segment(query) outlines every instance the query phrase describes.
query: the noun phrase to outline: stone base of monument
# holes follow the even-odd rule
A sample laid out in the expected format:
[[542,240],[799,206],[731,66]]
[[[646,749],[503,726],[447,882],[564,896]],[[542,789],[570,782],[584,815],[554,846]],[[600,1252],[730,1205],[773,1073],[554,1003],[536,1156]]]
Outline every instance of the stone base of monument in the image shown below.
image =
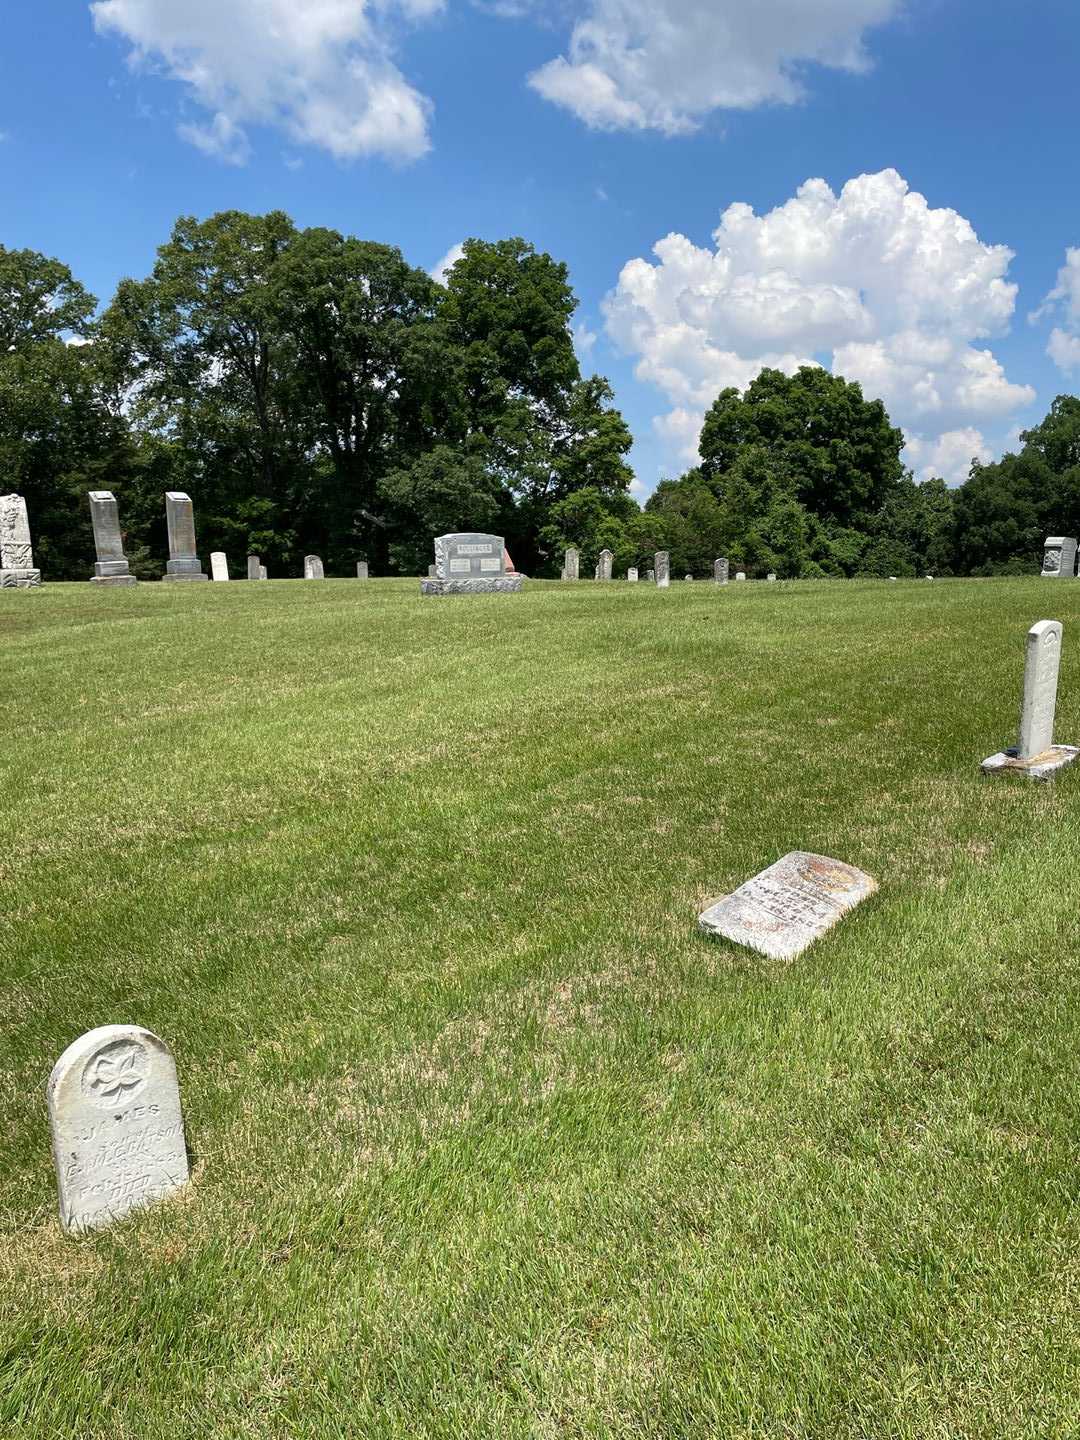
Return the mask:
[[1035,780],[1045,780],[1080,758],[1080,747],[1064,745],[1054,745],[1040,754],[1025,760],[1005,752],[999,752],[983,761],[980,768],[985,773],[991,774],[1011,771]]
[[521,575],[504,575],[499,576],[441,579],[437,578],[423,578],[420,583],[422,595],[480,594],[485,593],[508,593],[521,591],[523,580]]
[[165,581],[190,582],[208,582],[208,576],[201,569],[200,561],[196,558],[189,559],[171,560],[167,562],[166,574],[161,578]]
[[41,573],[39,569],[0,569],[0,588],[28,588],[41,586]]
[[126,575],[97,575],[90,577],[90,583],[97,585],[107,585],[111,586],[124,585],[132,585],[137,583],[137,577],[128,574]]

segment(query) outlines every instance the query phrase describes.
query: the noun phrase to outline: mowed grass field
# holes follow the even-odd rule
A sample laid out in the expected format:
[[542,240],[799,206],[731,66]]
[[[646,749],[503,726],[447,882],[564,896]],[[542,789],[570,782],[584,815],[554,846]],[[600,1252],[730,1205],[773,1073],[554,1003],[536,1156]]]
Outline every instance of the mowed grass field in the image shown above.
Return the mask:
[[[1075,1437],[1080,1424],[1080,765],[1047,785],[979,775],[979,760],[1016,738],[1026,629],[1041,617],[1066,624],[1056,738],[1080,743],[1080,584],[1022,581],[637,586],[530,584],[521,596],[421,599],[415,581],[154,586],[100,593],[85,583],[0,595],[0,995],[0,1433],[27,1440],[219,1437],[501,1437],[829,1437]],[[59,1228],[43,1088],[56,1057],[83,1030],[116,1021],[147,1025],[174,1048],[194,1181],[182,1195],[95,1236],[68,1237]],[[801,959],[783,967],[697,933],[698,910],[792,848],[821,851],[870,871],[881,890]]]

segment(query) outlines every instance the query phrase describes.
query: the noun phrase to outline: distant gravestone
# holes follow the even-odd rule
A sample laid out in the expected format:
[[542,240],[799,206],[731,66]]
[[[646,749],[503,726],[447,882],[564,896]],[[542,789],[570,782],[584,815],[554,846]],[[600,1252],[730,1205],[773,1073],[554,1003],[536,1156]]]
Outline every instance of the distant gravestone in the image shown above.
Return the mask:
[[737,582],[741,582],[746,581],[747,577],[745,572],[740,571],[736,573],[735,579]]
[[211,572],[212,580],[216,582],[226,582],[230,579],[226,554],[222,552],[212,552],[210,557],[211,563]]
[[437,574],[437,568],[435,564],[430,564],[428,568],[428,578],[436,578]]
[[41,571],[34,567],[26,503],[24,498],[15,493],[0,497],[0,588],[33,588],[41,585]]
[[47,1096],[61,1219],[66,1230],[100,1229],[134,1209],[162,1198],[187,1182],[189,1175],[175,1063],[167,1046],[154,1034],[137,1026],[111,1025],[89,1031],[71,1044],[59,1058],[48,1081]]
[[684,577],[684,581],[687,583],[692,583],[694,578],[693,575],[688,573]]
[[744,945],[775,960],[788,960],[797,957],[850,910],[877,889],[876,880],[856,868],[835,859],[806,852],[791,852],[703,912],[699,918],[700,927],[707,933]]
[[250,581],[256,581],[260,579],[261,567],[259,556],[250,554],[247,556],[246,569],[247,579]]
[[931,574],[926,574],[925,579],[929,581],[933,581],[935,577]]
[[654,568],[648,568],[646,572],[646,578],[649,583],[655,583],[656,576],[656,572]]
[[725,558],[719,558],[714,561],[713,573],[714,583],[721,585],[725,585],[729,583],[729,561]]
[[91,583],[109,586],[127,586],[137,583],[136,577],[130,574],[129,564],[124,554],[122,535],[120,528],[117,503],[111,491],[92,491],[88,493],[96,555],[94,575],[90,577]]
[[983,762],[981,768],[988,773],[1016,770],[1034,779],[1047,779],[1060,769],[1076,760],[1080,750],[1074,746],[1053,744],[1053,734],[1063,627],[1058,621],[1042,620],[1032,627],[1027,635],[1023,698],[1021,710],[1019,743],[1014,752],[999,752]]
[[320,580],[325,579],[323,563],[320,557],[313,555],[307,555],[304,561],[304,580]]
[[1041,573],[1044,578],[1074,578],[1076,570],[1077,540],[1072,537],[1048,537],[1045,542],[1042,569]]
[[636,583],[639,579],[638,568],[632,567],[627,570],[627,581],[631,583]]
[[365,561],[358,561],[356,567],[356,575],[359,580],[369,580],[369,564]]
[[169,549],[169,558],[163,580],[170,581],[202,582],[208,580],[197,555],[192,501],[185,492],[166,492],[165,499]]
[[769,572],[766,577],[767,582],[777,582],[777,576],[774,572]]
[[565,552],[565,561],[564,578],[569,581],[577,581],[579,578],[579,561],[580,563],[579,551],[575,548],[568,548]]
[[606,548],[600,552],[598,564],[598,578],[602,581],[610,581],[612,578],[613,553]]
[[655,582],[658,588],[668,588],[670,584],[670,568],[669,553],[661,550],[654,555]]
[[260,563],[259,570],[259,579],[265,582],[268,578],[268,571],[266,565]]
[[513,593],[522,590],[523,578],[520,574],[507,572],[503,537],[476,532],[462,532],[436,537],[434,574],[421,581],[421,594],[429,595],[496,593]]

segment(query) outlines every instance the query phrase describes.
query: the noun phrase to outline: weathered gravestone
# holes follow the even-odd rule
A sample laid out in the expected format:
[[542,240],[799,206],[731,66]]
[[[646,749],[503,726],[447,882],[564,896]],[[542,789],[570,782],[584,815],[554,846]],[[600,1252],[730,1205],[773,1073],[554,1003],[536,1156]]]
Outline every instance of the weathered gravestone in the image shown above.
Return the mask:
[[668,588],[670,584],[670,571],[669,552],[661,551],[655,553],[654,560],[655,583],[658,588]]
[[1077,540],[1072,537],[1047,537],[1044,546],[1044,554],[1041,575],[1048,578],[1074,578],[1076,570]]
[[630,567],[627,572],[627,581],[631,583],[636,583],[639,579],[638,569],[634,567]]
[[654,568],[648,568],[646,572],[646,578],[649,583],[655,583],[656,573]]
[[1027,636],[1023,699],[1021,711],[1019,744],[1011,751],[999,752],[982,762],[983,772],[992,773],[1008,770],[1018,771],[1034,779],[1047,779],[1060,769],[1076,760],[1080,750],[1074,746],[1053,744],[1053,734],[1063,626],[1058,621],[1042,620],[1032,627]]
[[325,579],[323,563],[320,557],[313,555],[307,555],[304,561],[304,580],[320,580]]
[[129,564],[124,554],[122,534],[119,523],[117,502],[111,491],[92,491],[88,493],[96,555],[94,575],[89,578],[92,584],[114,586],[127,586],[137,583],[136,577],[130,574]]
[[427,573],[429,580],[437,577],[437,568],[435,564],[429,564]]
[[89,1031],[71,1044],[58,1059],[48,1082],[47,1095],[61,1219],[67,1230],[95,1229],[109,1224],[133,1209],[163,1197],[188,1182],[189,1175],[175,1063],[167,1046],[154,1034],[138,1026],[110,1025]]
[[365,561],[358,561],[356,567],[356,575],[358,580],[369,580],[369,563]]
[[24,498],[15,493],[0,497],[0,588],[31,588],[41,585],[41,572],[34,567],[26,504]]
[[777,576],[775,573],[769,572],[766,577],[767,582],[777,582]]
[[746,581],[747,577],[745,572],[740,571],[736,573],[735,580],[738,582],[742,582]]
[[725,585],[729,583],[729,561],[725,558],[719,558],[714,561],[713,573],[714,583],[721,585]]
[[262,569],[259,556],[249,554],[247,558],[246,572],[248,581],[256,581],[260,579]]
[[201,563],[197,555],[192,501],[185,492],[166,492],[165,499],[169,549],[169,558],[163,580],[197,582],[207,581],[208,577],[201,569]]
[[686,583],[692,583],[694,578],[692,574],[686,574],[684,578]]
[[565,552],[565,569],[564,578],[569,581],[577,581],[579,578],[579,551],[575,548],[568,548]]
[[699,918],[700,927],[707,933],[741,944],[775,960],[795,959],[851,909],[878,888],[874,878],[839,860],[806,852],[791,852],[703,912]]
[[507,572],[505,566],[505,549],[502,537],[476,532],[463,532],[436,537],[434,575],[421,581],[421,594],[429,595],[519,592],[522,587],[522,575]]
[[600,552],[598,564],[597,578],[602,581],[610,581],[612,577],[613,554],[609,549],[605,549]]
[[266,565],[260,563],[259,570],[259,579],[265,582],[268,578],[268,571]]
[[211,563],[211,575],[214,582],[226,582],[230,579],[226,554],[222,552],[212,552],[210,557]]

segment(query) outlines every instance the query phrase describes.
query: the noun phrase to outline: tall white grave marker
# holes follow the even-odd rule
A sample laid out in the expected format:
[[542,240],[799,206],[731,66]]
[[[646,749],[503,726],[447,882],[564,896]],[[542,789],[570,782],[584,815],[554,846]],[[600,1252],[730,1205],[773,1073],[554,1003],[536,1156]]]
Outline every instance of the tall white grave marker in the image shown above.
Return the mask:
[[31,588],[41,585],[41,572],[33,566],[31,540],[25,499],[16,493],[0,497],[0,588]]
[[1032,627],[1027,636],[1024,688],[1021,711],[1019,744],[1012,750],[993,755],[983,762],[982,769],[989,774],[1004,770],[1017,770],[1033,779],[1045,779],[1075,760],[1080,753],[1078,747],[1053,744],[1053,733],[1063,628],[1058,621],[1042,620]]
[[613,554],[610,550],[605,549],[600,552],[598,564],[598,573],[597,578],[602,581],[610,581],[612,578]]
[[211,552],[211,574],[214,582],[226,582],[230,580],[226,552]]
[[713,574],[714,582],[719,585],[726,585],[729,581],[729,561],[725,558],[719,558],[714,561]]
[[169,1048],[154,1034],[138,1026],[111,1025],[89,1031],[71,1044],[58,1059],[48,1082],[47,1096],[62,1223],[68,1231],[100,1228],[186,1184],[189,1177],[176,1068]]
[[90,577],[91,583],[109,586],[127,586],[137,583],[136,577],[130,574],[129,565],[124,553],[116,499],[110,491],[92,491],[88,493],[96,552],[95,573]]
[[657,588],[670,588],[670,565],[669,552],[661,551],[654,555],[655,581]]
[[169,551],[170,555],[163,580],[196,582],[207,581],[208,577],[201,569],[201,563],[197,555],[192,501],[185,492],[165,492]]

